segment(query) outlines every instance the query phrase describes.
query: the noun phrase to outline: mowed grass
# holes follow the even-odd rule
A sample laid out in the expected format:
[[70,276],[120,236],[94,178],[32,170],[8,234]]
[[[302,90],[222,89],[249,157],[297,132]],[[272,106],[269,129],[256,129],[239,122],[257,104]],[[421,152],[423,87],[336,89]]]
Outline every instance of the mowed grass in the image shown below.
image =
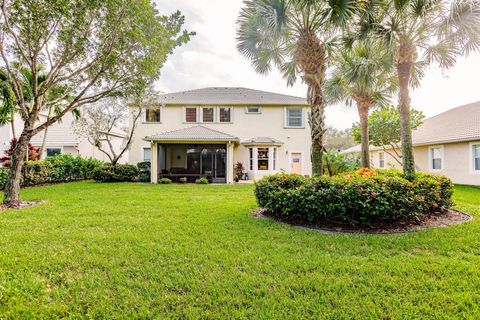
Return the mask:
[[23,199],[45,199],[48,203],[18,211],[11,210],[0,212],[0,318],[133,318],[230,319],[234,318],[279,319],[311,318],[340,319],[372,319],[480,318],[480,188],[458,186],[455,193],[456,207],[477,217],[474,221],[460,225],[406,234],[385,235],[326,234],[292,227],[281,223],[253,218],[249,212],[256,207],[251,185],[180,185],[102,184],[90,182],[79,182],[21,190]]

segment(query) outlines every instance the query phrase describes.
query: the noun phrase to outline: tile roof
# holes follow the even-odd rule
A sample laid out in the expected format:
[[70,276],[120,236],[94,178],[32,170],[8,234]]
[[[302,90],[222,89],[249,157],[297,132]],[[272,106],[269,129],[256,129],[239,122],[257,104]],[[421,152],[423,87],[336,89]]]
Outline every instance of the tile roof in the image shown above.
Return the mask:
[[279,140],[273,138],[267,137],[253,137],[253,138],[246,140],[242,141],[241,144],[246,145],[264,144],[273,145],[279,145],[283,144],[283,142]]
[[[413,146],[428,145],[466,141],[480,140],[480,101],[476,102],[454,108],[427,119],[415,130],[412,133]],[[360,145],[356,145],[342,152],[347,153],[360,152]],[[371,146],[370,150],[378,150],[382,148],[376,147]]]
[[199,125],[197,126],[193,126],[171,131],[164,132],[149,136],[145,137],[144,140],[151,141],[238,141],[237,137],[209,128]]
[[209,87],[198,89],[171,93],[160,95],[157,101],[162,104],[189,104],[200,105],[204,104],[223,105],[308,105],[306,98],[299,97],[275,93],[240,87]]

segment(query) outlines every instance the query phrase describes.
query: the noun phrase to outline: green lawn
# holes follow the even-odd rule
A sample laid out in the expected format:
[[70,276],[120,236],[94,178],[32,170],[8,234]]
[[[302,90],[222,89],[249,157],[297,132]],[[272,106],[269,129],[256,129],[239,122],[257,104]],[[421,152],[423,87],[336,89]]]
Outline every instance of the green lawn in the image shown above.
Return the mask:
[[87,318],[237,318],[292,319],[296,318],[361,319],[480,318],[480,193],[480,188],[458,186],[454,197],[459,208],[478,218],[465,224],[407,234],[387,235],[332,235],[296,228],[280,223],[252,218],[249,213],[255,206],[251,185],[183,185],[97,184],[90,181],[26,189],[21,192],[24,199],[47,199],[47,204],[18,211],[0,212],[0,318],[52,318],[56,317]]

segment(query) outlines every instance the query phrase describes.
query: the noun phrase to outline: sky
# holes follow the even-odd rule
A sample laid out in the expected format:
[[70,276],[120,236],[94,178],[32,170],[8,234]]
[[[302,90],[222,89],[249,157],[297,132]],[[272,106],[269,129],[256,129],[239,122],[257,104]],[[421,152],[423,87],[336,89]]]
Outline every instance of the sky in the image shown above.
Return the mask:
[[[205,87],[245,87],[303,97],[306,97],[306,87],[300,80],[293,87],[288,87],[278,71],[274,70],[267,75],[258,75],[252,68],[249,60],[243,57],[236,48],[236,22],[243,0],[156,0],[157,6],[162,14],[169,14],[179,9],[185,16],[185,28],[189,31],[195,31],[196,35],[192,37],[189,43],[175,50],[161,70],[161,76],[155,87],[162,92],[171,92],[195,89]],[[422,81],[421,87],[411,92],[411,106],[422,111],[429,117],[464,104],[480,101],[480,81],[478,77],[480,70],[480,53],[476,52],[468,57],[459,59],[454,67],[446,70],[431,66]],[[339,129],[349,128],[353,123],[359,121],[355,106],[340,105],[327,106],[326,119],[328,124]]]

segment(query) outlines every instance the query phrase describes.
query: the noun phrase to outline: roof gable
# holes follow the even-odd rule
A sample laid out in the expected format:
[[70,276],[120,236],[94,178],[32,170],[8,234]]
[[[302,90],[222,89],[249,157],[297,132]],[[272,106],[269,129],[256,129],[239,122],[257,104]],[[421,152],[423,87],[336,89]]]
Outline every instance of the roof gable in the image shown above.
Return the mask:
[[200,125],[196,126],[193,126],[176,130],[168,131],[145,137],[145,140],[152,141],[238,141],[237,137],[206,127]]

